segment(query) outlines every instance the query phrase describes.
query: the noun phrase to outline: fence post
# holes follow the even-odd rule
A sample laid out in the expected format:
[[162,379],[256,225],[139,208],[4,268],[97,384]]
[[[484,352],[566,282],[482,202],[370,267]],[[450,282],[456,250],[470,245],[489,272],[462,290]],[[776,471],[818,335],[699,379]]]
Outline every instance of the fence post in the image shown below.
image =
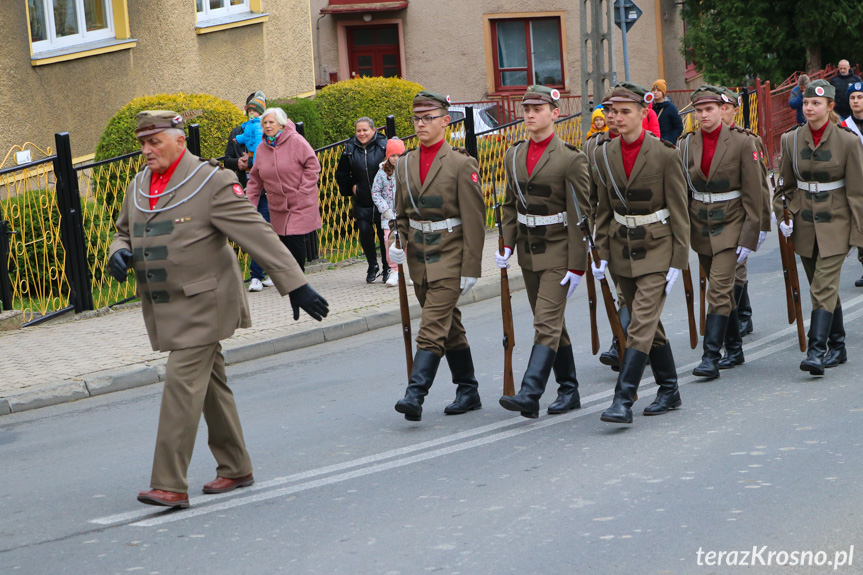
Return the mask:
[[468,153],[474,158],[478,160],[478,150],[474,119],[473,110],[473,106],[465,106],[465,115],[464,119],[465,129],[465,147]]
[[390,115],[386,116],[385,134],[389,140],[392,138],[397,137],[396,131],[396,127],[394,115]]
[[742,102],[741,105],[743,109],[743,120],[745,129],[750,129],[751,122],[750,117],[749,101],[751,93],[745,86],[742,92],[741,98]]
[[54,172],[56,180],[56,188],[57,202],[60,213],[61,238],[65,252],[65,269],[71,290],[70,299],[76,313],[94,309],[82,216],[78,182],[73,164],[69,132],[55,133],[55,140],[57,155],[54,161]]
[[201,144],[199,126],[198,124],[191,124],[189,127],[189,135],[187,143],[187,147],[191,153],[199,157],[201,156]]
[[305,137],[305,129],[304,122],[297,122],[295,125],[296,130],[298,134],[304,137]]
[[0,311],[8,311],[13,309],[12,292],[11,282],[8,273],[9,236],[16,233],[8,230],[8,222],[4,220],[0,220]]

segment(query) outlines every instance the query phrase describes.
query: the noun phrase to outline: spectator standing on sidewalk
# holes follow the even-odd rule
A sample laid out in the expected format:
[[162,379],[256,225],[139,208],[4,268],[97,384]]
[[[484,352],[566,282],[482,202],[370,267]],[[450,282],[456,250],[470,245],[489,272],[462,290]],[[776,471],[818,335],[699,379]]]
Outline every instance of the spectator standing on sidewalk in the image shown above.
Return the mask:
[[657,79],[652,88],[652,92],[654,96],[653,109],[656,113],[660,131],[659,137],[674,144],[676,144],[683,130],[683,125],[677,108],[671,100],[666,97],[667,89],[667,82],[663,79]]
[[[390,229],[389,224],[395,217],[395,178],[394,169],[399,157],[405,152],[405,146],[401,139],[394,137],[388,141],[386,149],[386,158],[380,165],[372,186],[372,198],[377,209],[381,214],[381,224],[384,231],[384,239],[386,245],[389,241]],[[389,276],[385,283],[389,287],[394,287],[398,285],[398,265],[391,261],[387,253],[386,260],[382,263],[390,268]],[[413,284],[408,275],[407,269],[405,265],[404,269],[407,286]]]
[[269,108],[261,115],[261,122],[264,132],[264,141],[258,148],[255,163],[250,173],[247,191],[249,200],[257,206],[264,189],[267,193],[272,226],[303,271],[306,258],[306,235],[322,227],[319,204],[318,179],[321,167],[314,151],[306,139],[296,131],[295,125],[281,108]]
[[797,86],[791,90],[789,98],[789,106],[796,111],[796,118],[798,126],[806,121],[803,113],[803,93],[810,82],[809,76],[803,73],[798,79]]
[[854,83],[863,81],[858,75],[852,73],[849,61],[844,59],[839,61],[838,66],[838,74],[829,80],[830,84],[835,88],[835,93],[836,97],[834,110],[839,117],[843,119],[848,117],[851,113],[847,95],[848,87]]
[[355,136],[348,140],[336,171],[336,179],[341,195],[352,198],[353,208],[361,246],[368,263],[366,283],[373,283],[377,277],[380,270],[377,261],[375,242],[376,234],[380,245],[380,252],[383,265],[382,280],[386,282],[389,276],[386,254],[386,244],[384,240],[384,230],[381,224],[381,214],[375,206],[371,194],[372,184],[380,165],[384,161],[387,142],[385,134],[376,131],[373,120],[367,117],[362,117],[355,122]]
[[[840,125],[854,132],[861,140],[861,144],[863,144],[863,82],[855,82],[849,86],[846,96],[851,110],[851,113]],[[857,248],[857,255],[858,259],[863,265],[863,249]],[[855,281],[855,287],[863,287],[863,277]]]

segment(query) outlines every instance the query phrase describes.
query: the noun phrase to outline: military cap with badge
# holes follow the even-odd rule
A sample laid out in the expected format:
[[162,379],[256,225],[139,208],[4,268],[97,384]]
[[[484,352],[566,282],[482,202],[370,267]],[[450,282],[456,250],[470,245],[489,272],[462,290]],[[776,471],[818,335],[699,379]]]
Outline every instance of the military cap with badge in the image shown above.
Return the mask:
[[146,110],[138,113],[136,117],[137,123],[137,127],[135,133],[136,138],[140,138],[152,135],[168,129],[184,129],[185,122],[198,116],[203,112],[200,110],[189,110],[179,113],[168,110]]
[[833,100],[835,99],[835,87],[828,82],[820,79],[811,82],[806,88],[803,95],[804,98],[823,97]]
[[559,108],[560,100],[561,96],[559,90],[540,85],[530,85],[525,92],[522,103],[528,105],[536,105],[549,104],[554,108]]
[[607,100],[609,103],[637,103],[645,107],[651,104],[654,99],[653,93],[645,87],[638,84],[626,82],[616,84]]
[[449,95],[445,96],[431,91],[423,90],[416,94],[413,100],[413,108],[414,112],[422,112],[440,109],[448,110],[451,101]]

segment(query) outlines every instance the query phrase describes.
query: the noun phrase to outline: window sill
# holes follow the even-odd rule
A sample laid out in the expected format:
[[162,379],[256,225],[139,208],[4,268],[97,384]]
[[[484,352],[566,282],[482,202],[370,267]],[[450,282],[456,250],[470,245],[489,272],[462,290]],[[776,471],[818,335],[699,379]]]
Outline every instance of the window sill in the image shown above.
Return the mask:
[[31,56],[31,66],[37,66],[47,65],[67,61],[134,48],[137,44],[137,40],[133,39],[110,39],[100,41],[72,46],[59,49],[42,52]]
[[195,28],[198,35],[262,23],[268,21],[269,13],[244,13],[242,14],[208,20],[199,21]]

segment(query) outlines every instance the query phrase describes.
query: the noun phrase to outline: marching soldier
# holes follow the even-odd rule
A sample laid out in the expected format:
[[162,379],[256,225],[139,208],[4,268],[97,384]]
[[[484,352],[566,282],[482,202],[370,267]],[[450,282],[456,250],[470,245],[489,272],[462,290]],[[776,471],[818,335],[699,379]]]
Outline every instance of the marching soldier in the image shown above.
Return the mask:
[[[693,371],[693,375],[713,379],[719,377],[720,368],[730,368],[744,362],[734,283],[736,266],[743,263],[751,252],[757,248],[763,208],[762,170],[754,140],[740,128],[730,128],[721,121],[722,109],[733,107],[732,99],[717,86],[703,85],[690,96],[700,125],[700,130],[684,135],[679,143],[680,156],[690,193],[689,210],[691,225],[691,243],[708,278],[707,309],[702,361]],[[722,344],[726,338],[726,331],[730,331],[729,341],[734,342],[727,361],[720,366]]]
[[216,160],[204,161],[185,149],[184,118],[172,111],[145,111],[138,114],[136,134],[147,166],[128,186],[109,253],[109,271],[120,283],[126,280],[129,264],[133,262],[145,324],[154,350],[169,351],[150,489],[139,494],[138,500],[147,504],[174,507],[189,507],[187,473],[201,414],[207,422],[210,448],[218,464],[216,479],[204,485],[204,493],[222,493],[254,483],[252,468],[232,392],[227,385],[220,340],[230,337],[237,328],[252,325],[238,261],[227,239],[231,238],[268,270],[281,295],[289,294],[296,320],[301,308],[319,321],[329,312],[327,302],[310,287],[295,260],[246,197],[233,171],[219,168]]
[[460,414],[482,408],[470,349],[457,304],[458,298],[473,287],[481,273],[481,257],[485,233],[485,206],[482,194],[477,161],[463,151],[446,144],[445,129],[451,120],[448,114],[449,97],[423,90],[413,100],[413,121],[420,144],[420,148],[403,155],[396,167],[396,206],[398,234],[407,245],[403,250],[397,248],[392,237],[389,252],[393,262],[408,265],[422,313],[412,371],[404,399],[398,401],[394,408],[409,421],[421,421],[423,402],[434,380],[441,359],[445,354],[457,388],[455,401],[445,408],[445,415]]
[[507,150],[504,163],[506,172],[506,196],[502,209],[502,223],[505,248],[503,255],[495,252],[497,266],[505,269],[516,245],[530,306],[534,314],[534,344],[518,395],[501,397],[500,404],[506,409],[520,412],[524,417],[537,418],[539,413],[539,404],[552,368],[559,386],[557,400],[548,407],[548,414],[564,413],[581,406],[572,347],[565,325],[564,316],[566,301],[578,286],[587,267],[587,248],[578,224],[581,214],[588,214],[589,175],[586,155],[559,139],[554,130],[554,123],[560,115],[558,90],[538,85],[528,86],[523,101],[524,121],[530,140],[517,142]]
[[600,178],[597,187],[599,203],[596,220],[596,242],[601,261],[593,264],[593,275],[599,279],[604,278],[607,269],[616,275],[631,315],[624,354],[612,404],[600,417],[604,422],[632,423],[631,407],[648,358],[659,389],[654,402],[644,410],[644,415],[659,415],[682,405],[678,388],[676,366],[660,318],[666,297],[684,267],[688,265],[689,237],[686,186],[675,146],[646,133],[641,125],[653,96],[645,87],[624,82],[616,86],[610,98],[615,110],[615,123],[621,137],[602,144],[598,152]]
[[[782,136],[780,178],[778,188],[774,194],[773,205],[783,235],[793,240],[796,253],[800,256],[809,282],[812,307],[806,359],[801,362],[800,369],[814,375],[823,375],[825,369],[847,362],[843,317],[838,288],[843,261],[852,246],[863,247],[863,149],[857,136],[853,132],[829,122],[829,115],[834,107],[835,88],[824,80],[815,80],[808,85],[803,94],[803,109],[806,123],[791,130]],[[783,195],[791,216],[790,222],[786,226],[783,215]]]

